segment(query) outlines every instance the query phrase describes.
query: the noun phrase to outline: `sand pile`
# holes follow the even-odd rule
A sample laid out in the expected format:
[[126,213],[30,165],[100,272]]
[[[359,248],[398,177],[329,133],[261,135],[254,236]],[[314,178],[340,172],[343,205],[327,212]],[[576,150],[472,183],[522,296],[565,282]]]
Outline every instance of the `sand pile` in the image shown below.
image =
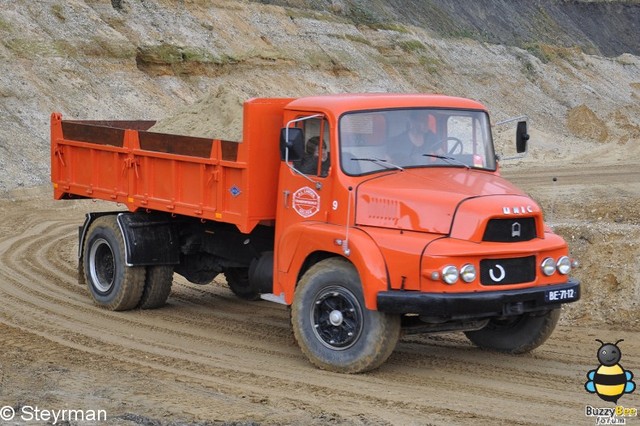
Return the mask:
[[241,90],[224,86],[220,86],[191,105],[181,108],[171,116],[160,120],[149,130],[153,132],[182,135],[197,137],[235,141],[242,141],[242,122],[243,102],[252,96]]
[[567,117],[567,128],[576,136],[596,140],[600,142],[605,142],[609,136],[605,122],[596,115],[590,108],[583,104],[570,110],[569,111]]

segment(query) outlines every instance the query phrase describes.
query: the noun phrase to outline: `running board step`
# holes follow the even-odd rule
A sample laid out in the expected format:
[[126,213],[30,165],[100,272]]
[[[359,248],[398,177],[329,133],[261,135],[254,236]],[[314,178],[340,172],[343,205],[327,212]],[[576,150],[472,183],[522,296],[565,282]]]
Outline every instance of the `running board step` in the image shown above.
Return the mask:
[[261,299],[285,305],[288,305],[285,301],[284,292],[279,295],[276,295],[272,293],[267,293],[259,295]]

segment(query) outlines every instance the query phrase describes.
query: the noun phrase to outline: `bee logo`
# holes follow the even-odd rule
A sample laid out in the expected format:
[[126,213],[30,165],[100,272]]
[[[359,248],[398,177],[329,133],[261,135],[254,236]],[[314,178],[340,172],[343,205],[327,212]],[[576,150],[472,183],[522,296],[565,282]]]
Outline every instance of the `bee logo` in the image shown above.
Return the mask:
[[615,344],[609,343],[605,343],[598,339],[596,339],[601,345],[597,352],[597,357],[601,365],[597,369],[589,371],[587,375],[588,380],[585,384],[585,389],[590,393],[596,393],[603,400],[615,403],[624,393],[632,393],[635,389],[636,385],[632,380],[633,376],[632,372],[624,370],[619,363],[622,355],[621,351],[617,345],[624,340],[618,340]]

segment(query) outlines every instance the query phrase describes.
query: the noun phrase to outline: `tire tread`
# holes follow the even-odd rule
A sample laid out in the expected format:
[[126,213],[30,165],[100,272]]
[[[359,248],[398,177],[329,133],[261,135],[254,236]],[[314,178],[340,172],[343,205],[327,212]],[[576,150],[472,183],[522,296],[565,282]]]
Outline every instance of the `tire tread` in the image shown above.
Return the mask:
[[539,316],[528,316],[522,319],[527,322],[523,324],[516,330],[510,330],[506,329],[501,332],[488,326],[480,330],[464,332],[470,341],[480,348],[485,349],[514,354],[521,354],[529,352],[543,344],[550,336],[554,330],[559,319],[560,313],[560,309],[555,309]]
[[171,292],[173,280],[173,266],[159,265],[157,266],[146,266],[146,275],[144,289],[138,305],[142,309],[155,309],[164,306]]
[[[313,365],[325,370],[341,373],[362,373],[376,369],[388,359],[395,347],[400,334],[400,317],[375,311],[368,311],[364,305],[360,281],[354,266],[346,260],[338,257],[324,259],[313,266],[304,274],[297,287],[291,314],[292,325],[295,341]],[[305,330],[301,329],[300,324],[304,324],[304,316],[309,315],[308,311],[304,311],[303,301],[309,288],[315,286],[314,278],[320,274],[335,274],[345,277],[349,276],[357,281],[357,296],[362,304],[363,310],[369,312],[362,315],[374,321],[375,332],[369,335],[360,337],[367,339],[365,352],[350,360],[346,359],[343,352],[337,351],[333,354],[319,354],[314,351],[311,344],[307,342],[308,338],[305,334]]]

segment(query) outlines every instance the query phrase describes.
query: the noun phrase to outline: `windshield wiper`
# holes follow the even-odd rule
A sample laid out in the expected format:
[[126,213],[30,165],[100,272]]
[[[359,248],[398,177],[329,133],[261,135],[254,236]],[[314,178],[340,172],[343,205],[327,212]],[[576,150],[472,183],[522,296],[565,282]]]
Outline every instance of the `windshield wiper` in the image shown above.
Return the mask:
[[422,154],[422,156],[444,160],[450,164],[457,164],[462,166],[468,169],[472,168],[471,167],[465,163],[457,159],[452,157],[433,154]]
[[369,161],[379,165],[387,169],[396,169],[402,171],[404,170],[404,168],[395,164],[391,163],[384,159],[376,158],[370,158],[366,157],[364,158],[351,158],[352,161]]

